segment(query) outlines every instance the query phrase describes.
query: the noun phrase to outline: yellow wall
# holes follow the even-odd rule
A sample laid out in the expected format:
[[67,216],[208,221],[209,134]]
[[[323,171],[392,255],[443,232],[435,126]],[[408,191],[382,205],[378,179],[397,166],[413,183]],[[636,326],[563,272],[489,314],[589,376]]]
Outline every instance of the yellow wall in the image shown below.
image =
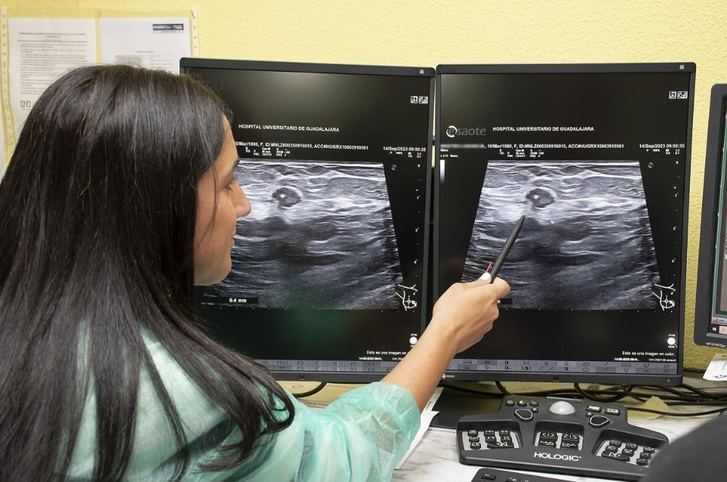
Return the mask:
[[435,66],[439,63],[558,63],[694,61],[697,65],[697,76],[692,153],[688,264],[685,367],[705,367],[715,350],[695,346],[691,341],[694,311],[694,298],[709,91],[713,83],[727,83],[727,1],[684,0],[662,1],[605,1],[601,0],[519,1],[392,1],[215,0],[25,0],[0,2],[8,6],[124,9],[178,9],[182,7],[197,7],[199,16],[200,56],[207,57],[308,62]]

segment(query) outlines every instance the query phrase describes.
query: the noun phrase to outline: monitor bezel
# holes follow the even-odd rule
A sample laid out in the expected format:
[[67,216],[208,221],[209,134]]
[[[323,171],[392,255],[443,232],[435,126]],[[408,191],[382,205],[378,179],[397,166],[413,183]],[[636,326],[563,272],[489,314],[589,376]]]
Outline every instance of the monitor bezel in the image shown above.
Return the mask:
[[711,90],[703,189],[696,292],[695,299],[695,312],[693,336],[694,344],[722,348],[727,348],[727,335],[712,334],[708,331],[712,315],[714,279],[714,265],[716,260],[717,224],[717,216],[719,216],[719,193],[721,182],[722,158],[723,154],[722,149],[727,148],[724,144],[727,95],[727,84],[714,84]]
[[[431,160],[433,149],[431,138],[433,127],[434,83],[435,69],[430,67],[390,66],[288,62],[200,58],[182,57],[180,61],[180,74],[186,74],[192,69],[244,70],[334,74],[424,77],[429,79],[429,94],[427,132],[427,148],[424,160]],[[342,371],[278,370],[268,367],[268,371],[278,380],[289,381],[352,382],[357,383],[378,381],[389,372],[375,371]],[[425,202],[423,242],[424,259],[422,265],[422,286],[428,287],[431,217],[431,183],[432,177],[431,168],[427,168],[425,180]],[[419,332],[420,336],[428,322],[428,309],[431,304],[428,298],[429,293],[428,289],[423,289]]]
[[435,69],[431,67],[389,66],[346,64],[265,61],[257,60],[244,60],[186,57],[181,57],[180,62],[180,73],[186,73],[187,69],[196,68],[242,70],[253,70],[287,72],[373,75],[429,77],[433,79],[435,75]]
[[640,73],[682,72],[690,74],[685,158],[686,162],[684,184],[685,188],[683,220],[680,299],[678,334],[677,374],[661,375],[630,373],[623,374],[593,373],[554,372],[543,373],[524,371],[447,371],[445,377],[449,379],[476,381],[488,380],[509,381],[586,382],[614,384],[651,384],[675,386],[681,383],[683,375],[685,300],[685,283],[686,279],[688,218],[691,154],[696,64],[692,62],[672,62],[668,63],[561,64],[477,64],[461,65],[445,64],[436,66],[435,82],[436,86],[435,149],[433,213],[432,301],[438,296],[439,290],[437,274],[439,270],[438,248],[439,244],[439,206],[440,162],[439,153],[442,109],[441,80],[443,74],[541,74]]

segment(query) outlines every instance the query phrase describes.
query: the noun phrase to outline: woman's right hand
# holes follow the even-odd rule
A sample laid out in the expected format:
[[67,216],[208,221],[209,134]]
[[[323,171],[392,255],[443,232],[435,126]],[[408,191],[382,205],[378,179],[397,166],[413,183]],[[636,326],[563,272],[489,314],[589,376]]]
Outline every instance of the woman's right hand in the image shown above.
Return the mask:
[[450,287],[440,298],[435,305],[432,320],[417,342],[410,351],[382,381],[400,386],[410,391],[421,411],[429,399],[447,367],[455,355],[476,343],[490,330],[499,313],[497,301],[508,294],[510,290],[509,284],[497,277],[491,285],[489,281],[479,280],[469,283],[457,283]]
[[500,278],[496,278],[491,284],[487,281],[479,280],[467,283],[455,283],[441,296],[434,306],[432,320],[426,331],[433,331],[448,340],[453,356],[482,340],[483,336],[491,330],[495,319],[499,316],[498,301],[510,292],[510,285]]

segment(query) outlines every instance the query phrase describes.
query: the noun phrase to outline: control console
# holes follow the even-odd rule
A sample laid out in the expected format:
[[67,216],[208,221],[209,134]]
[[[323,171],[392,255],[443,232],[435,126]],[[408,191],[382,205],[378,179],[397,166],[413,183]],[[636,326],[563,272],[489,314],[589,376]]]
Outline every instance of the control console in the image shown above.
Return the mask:
[[616,404],[521,396],[504,397],[498,412],[461,417],[457,427],[457,440],[460,462],[465,464],[618,479],[623,480],[637,480],[644,476],[654,454],[669,440],[662,434],[628,424],[625,406]]

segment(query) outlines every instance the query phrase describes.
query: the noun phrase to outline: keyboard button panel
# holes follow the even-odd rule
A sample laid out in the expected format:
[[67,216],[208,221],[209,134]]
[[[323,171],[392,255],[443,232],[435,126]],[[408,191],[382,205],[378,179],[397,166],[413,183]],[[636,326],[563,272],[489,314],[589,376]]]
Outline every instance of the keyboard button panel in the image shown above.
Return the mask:
[[583,439],[582,435],[573,432],[569,432],[546,430],[536,432],[534,444],[536,446],[550,447],[559,449],[582,450]]
[[519,448],[523,445],[520,442],[519,434],[515,431],[503,429],[487,429],[483,430],[470,430],[462,433],[463,444],[466,449],[473,450],[488,450],[508,448]]
[[628,442],[616,439],[604,440],[596,450],[596,455],[614,460],[616,460],[643,467],[648,467],[652,458],[657,451],[656,447],[632,442]]

